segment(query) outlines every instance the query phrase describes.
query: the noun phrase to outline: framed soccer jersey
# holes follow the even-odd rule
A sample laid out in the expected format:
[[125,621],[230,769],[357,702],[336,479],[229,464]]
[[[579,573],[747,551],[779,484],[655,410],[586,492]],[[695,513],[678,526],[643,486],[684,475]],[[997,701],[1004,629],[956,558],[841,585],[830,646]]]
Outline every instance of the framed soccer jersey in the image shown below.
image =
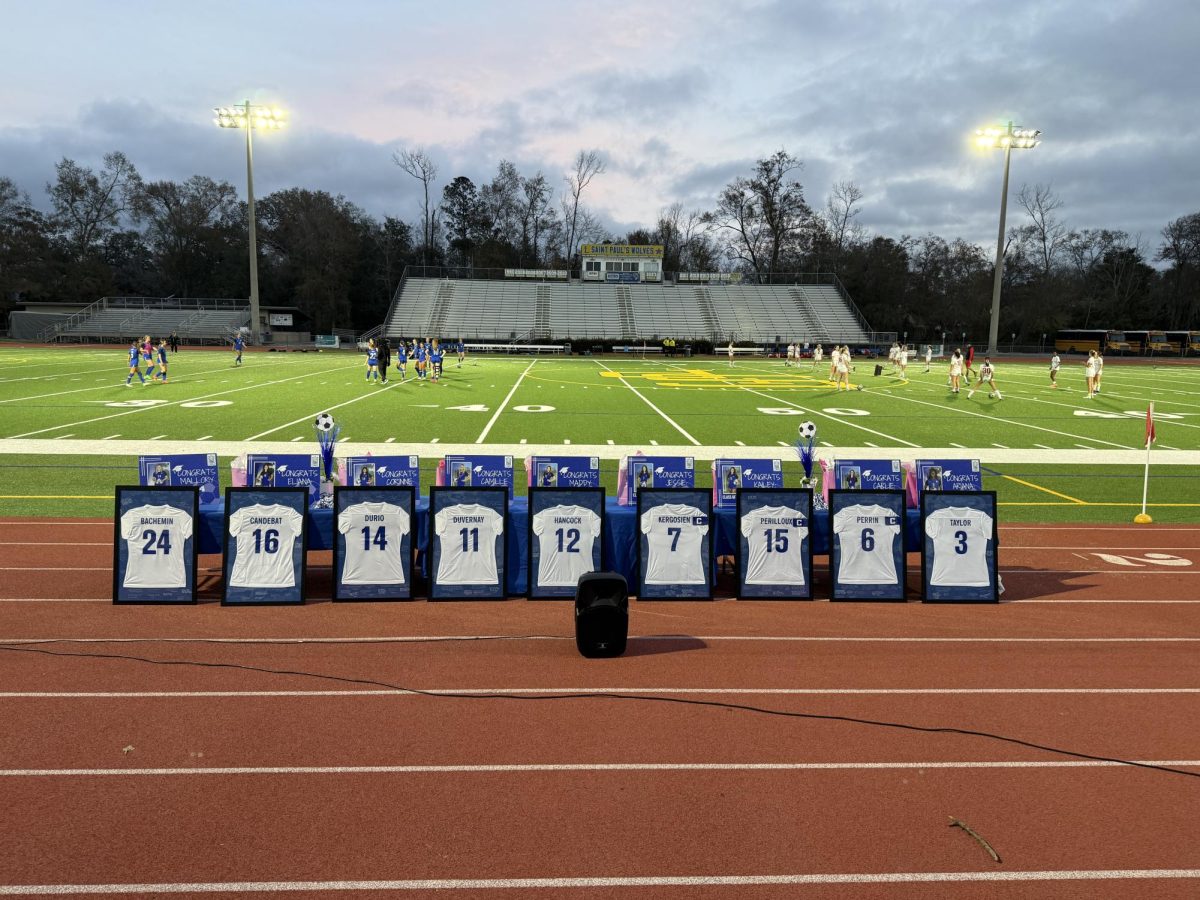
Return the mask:
[[156,487],[152,486],[122,486],[116,488],[114,524],[113,604],[195,604],[197,597],[197,575],[199,486]]
[[602,570],[605,493],[602,488],[553,488],[531,487],[529,491],[528,579],[528,597],[532,599],[573,598],[579,576]]
[[829,495],[831,596],[831,600],[905,600],[907,568],[904,543],[905,497],[903,490],[832,490]]
[[461,489],[443,486],[431,488],[429,513],[430,527],[428,562],[430,600],[476,599],[506,600],[506,564],[508,548],[508,530],[506,522],[508,487]]
[[811,490],[759,488],[739,490],[737,494],[738,526],[736,549],[738,580],[738,597],[742,599],[812,599],[812,563],[811,540],[813,497]]
[[922,600],[926,602],[999,602],[998,533],[996,518],[996,493],[991,491],[927,491],[922,492]]
[[222,605],[258,605],[301,604],[305,602],[304,565],[307,548],[307,523],[308,491],[306,487],[285,488],[244,487],[226,489],[224,542],[224,585]]
[[670,488],[645,488],[638,491],[638,600],[676,599],[713,599],[713,532],[711,491],[706,489]]
[[334,522],[333,601],[363,601],[406,600],[412,598],[412,574],[413,540],[416,523],[413,487],[334,487]]

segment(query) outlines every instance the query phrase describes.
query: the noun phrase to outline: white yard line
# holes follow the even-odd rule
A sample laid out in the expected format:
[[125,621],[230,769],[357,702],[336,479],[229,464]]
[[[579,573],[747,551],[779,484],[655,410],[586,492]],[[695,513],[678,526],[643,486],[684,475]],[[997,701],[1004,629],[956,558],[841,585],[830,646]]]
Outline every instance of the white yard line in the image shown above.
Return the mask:
[[390,383],[380,387],[380,389],[358,395],[344,402],[324,407],[301,417],[246,438],[245,441],[253,441],[301,423],[310,423],[322,412],[331,412],[345,407],[369,398],[379,396],[392,389],[398,383]]
[[511,388],[506,396],[487,423],[480,434],[475,441],[475,444],[482,444],[496,422],[504,411],[516,392],[520,384],[536,364],[537,360],[535,359],[523,370]]
[[[674,428],[694,446],[700,446],[700,442],[691,435],[676,422],[646,397],[624,378],[618,374],[618,380]],[[614,370],[599,360],[594,361],[607,371],[613,372]]]

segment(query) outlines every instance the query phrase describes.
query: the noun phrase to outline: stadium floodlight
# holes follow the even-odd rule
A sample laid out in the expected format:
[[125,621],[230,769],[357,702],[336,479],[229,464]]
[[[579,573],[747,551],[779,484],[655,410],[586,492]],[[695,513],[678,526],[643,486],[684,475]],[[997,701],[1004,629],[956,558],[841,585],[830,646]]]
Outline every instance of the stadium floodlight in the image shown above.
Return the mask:
[[1003,264],[1005,225],[1011,151],[1015,149],[1032,149],[1040,144],[1040,130],[1014,126],[1010,121],[1006,127],[988,127],[975,130],[975,144],[982,149],[1004,149],[1004,169],[998,238],[995,264],[992,303],[987,354],[997,354],[998,333]]
[[248,188],[248,220],[250,275],[250,310],[252,339],[257,344],[260,339],[260,323],[256,239],[256,224],[253,177],[252,133],[255,129],[278,130],[286,127],[286,114],[279,108],[252,104],[246,99],[242,104],[226,107],[217,107],[212,110],[216,114],[212,122],[219,127],[245,129],[246,136],[247,182]]

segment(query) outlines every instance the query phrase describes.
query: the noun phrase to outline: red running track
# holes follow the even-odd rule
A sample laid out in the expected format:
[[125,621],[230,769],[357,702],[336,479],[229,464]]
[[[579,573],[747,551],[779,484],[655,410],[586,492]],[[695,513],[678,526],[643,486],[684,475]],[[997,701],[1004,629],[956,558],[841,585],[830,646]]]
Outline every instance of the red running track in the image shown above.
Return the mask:
[[[997,607],[739,602],[632,604],[630,653],[617,660],[586,661],[574,652],[568,603],[329,604],[292,608],[225,609],[210,601],[186,608],[110,606],[111,525],[0,522],[0,895],[384,897],[388,896],[588,898],[1196,897],[1200,892],[1200,849],[1193,837],[1200,782],[1200,529],[1002,528],[1005,601]],[[753,706],[807,717],[666,702],[660,698]],[[949,817],[967,822],[1002,858],[998,863]],[[397,687],[483,695],[454,697],[399,693]],[[1121,765],[1130,759],[1179,771]]]

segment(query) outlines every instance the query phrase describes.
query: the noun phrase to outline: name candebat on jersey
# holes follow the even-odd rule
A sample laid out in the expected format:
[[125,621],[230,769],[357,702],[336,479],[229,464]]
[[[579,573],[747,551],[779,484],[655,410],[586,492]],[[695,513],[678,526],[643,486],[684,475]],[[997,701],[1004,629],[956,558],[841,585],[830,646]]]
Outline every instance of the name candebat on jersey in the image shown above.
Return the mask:
[[258,525],[278,525],[282,524],[282,518],[275,516],[252,516],[247,519],[247,524]]

